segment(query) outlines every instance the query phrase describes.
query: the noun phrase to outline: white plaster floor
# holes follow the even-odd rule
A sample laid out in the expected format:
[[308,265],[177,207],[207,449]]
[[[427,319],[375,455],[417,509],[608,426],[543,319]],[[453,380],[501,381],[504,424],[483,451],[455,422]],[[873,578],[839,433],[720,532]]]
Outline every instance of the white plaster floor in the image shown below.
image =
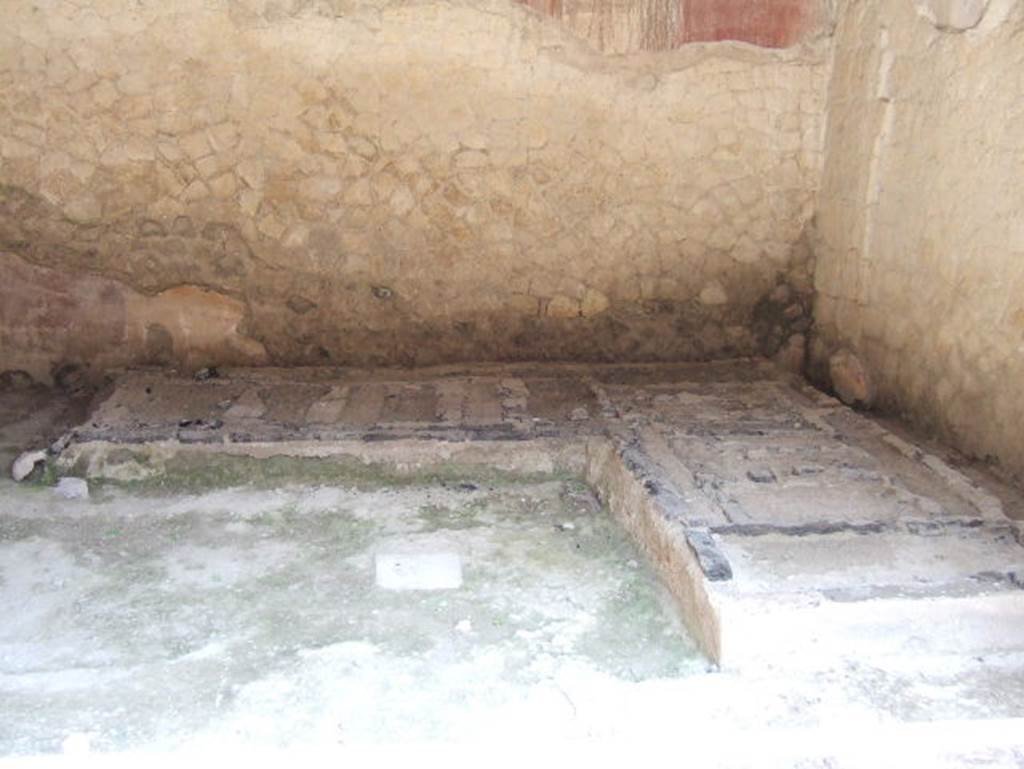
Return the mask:
[[[636,762],[745,767],[1024,766],[1024,601],[1016,527],[1020,495],[939,448],[896,433],[763,374],[709,367],[553,371],[539,367],[517,372],[495,368],[374,385],[368,376],[343,387],[275,383],[275,374],[254,373],[208,385],[157,377],[128,378],[84,423],[92,439],[217,440],[216,429],[178,421],[222,417],[233,435],[265,440],[366,434],[431,442],[442,427],[444,440],[601,435],[639,447],[710,530],[732,566],[733,579],[711,585],[724,610],[724,637],[743,652],[740,663],[714,669],[697,652],[644,558],[581,481],[555,472],[391,481],[363,473],[325,478],[322,470],[251,462],[230,472],[125,484],[90,478],[90,500],[63,500],[44,484],[0,483],[0,761],[30,764],[75,761],[131,764],[181,760],[417,763]],[[454,589],[390,591],[376,585],[373,558],[382,553],[456,554],[461,561],[463,584]],[[0,416],[0,456],[37,444],[62,408],[19,395]]]
[[[662,590],[626,536],[579,481],[553,481],[473,488],[419,487],[360,491],[342,486],[293,486],[262,492],[242,488],[149,496],[99,488],[89,500],[57,500],[49,489],[4,486],[0,510],[0,617],[0,690],[5,716],[0,724],[0,751],[9,754],[59,751],[85,740],[97,751],[259,744],[273,747],[495,738],[512,733],[542,737],[594,737],[634,728],[614,715],[623,699],[706,670]],[[461,558],[465,581],[455,589],[389,590],[374,584],[374,555],[450,553]]]
[[[312,758],[406,745],[507,745],[510,752],[545,745],[556,752],[572,744],[586,755],[597,745],[660,745],[673,733],[707,753],[701,765],[742,765],[743,760],[811,761],[808,766],[858,765],[855,735],[887,735],[894,755],[932,756],[936,764],[972,754],[985,765],[1019,765],[1012,731],[1024,723],[1024,656],[1016,651],[975,658],[930,652],[803,664],[791,659],[745,671],[713,671],[694,649],[676,619],[669,600],[624,534],[578,480],[533,480],[516,483],[362,488],[296,484],[270,491],[243,487],[192,492],[141,492],[95,485],[90,500],[62,500],[48,488],[0,483],[0,611],[6,619],[0,631],[0,751],[7,756],[243,755],[250,750],[305,751]],[[458,553],[465,580],[458,589],[390,591],[374,584],[375,553]],[[942,754],[930,754],[940,732],[921,732],[928,725],[960,730]],[[729,742],[730,735],[750,741],[751,757]]]

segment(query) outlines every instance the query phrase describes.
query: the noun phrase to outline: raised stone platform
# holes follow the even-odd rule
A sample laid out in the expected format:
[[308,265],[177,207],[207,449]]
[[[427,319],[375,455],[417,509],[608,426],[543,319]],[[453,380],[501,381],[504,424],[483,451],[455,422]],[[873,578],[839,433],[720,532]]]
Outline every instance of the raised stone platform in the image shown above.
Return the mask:
[[865,655],[1018,653],[1024,650],[1024,559],[1020,523],[1024,510],[1020,494],[952,455],[901,436],[757,360],[718,364],[641,366],[495,365],[414,370],[288,369],[224,370],[205,380],[148,370],[127,371],[77,430],[58,461],[63,473],[136,479],[157,471],[174,455],[215,453],[343,457],[421,469],[458,463],[523,471],[557,471],[584,477],[641,545],[676,598],[692,636],[709,657],[727,667],[818,662]]

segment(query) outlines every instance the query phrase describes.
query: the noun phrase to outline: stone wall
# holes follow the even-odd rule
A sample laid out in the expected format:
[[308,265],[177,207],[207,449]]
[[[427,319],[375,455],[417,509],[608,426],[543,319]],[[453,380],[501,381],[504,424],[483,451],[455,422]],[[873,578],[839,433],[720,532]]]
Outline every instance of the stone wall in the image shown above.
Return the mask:
[[610,57],[596,53],[556,22],[510,0],[349,0],[277,2],[266,0],[40,0],[6,4],[0,47],[0,370],[21,369],[44,381],[62,364],[102,369],[134,362],[183,364],[252,363],[426,364],[443,361],[511,359],[666,360],[770,354],[809,325],[810,262],[806,236],[820,174],[827,50],[821,40],[780,51],[730,43],[688,46],[668,53]]
[[836,31],[834,75],[830,90],[826,161],[818,215],[816,320],[819,334],[813,346],[817,377],[826,380],[829,359],[838,354],[855,356],[867,382],[863,394],[885,408],[905,412],[972,454],[993,457],[1024,477],[1024,6],[1014,0],[850,0],[843,4]]

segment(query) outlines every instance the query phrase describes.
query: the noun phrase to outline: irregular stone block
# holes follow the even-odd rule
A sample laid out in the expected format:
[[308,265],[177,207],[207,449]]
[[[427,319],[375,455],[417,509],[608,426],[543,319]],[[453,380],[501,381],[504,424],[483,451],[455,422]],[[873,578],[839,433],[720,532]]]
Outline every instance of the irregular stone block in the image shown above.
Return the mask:
[[45,462],[47,456],[45,451],[41,450],[24,452],[17,457],[13,463],[11,469],[11,473],[12,477],[15,481],[20,482],[27,478],[33,471],[38,463]]
[[873,403],[875,396],[875,388],[870,374],[858,356],[848,349],[843,349],[831,356],[829,363],[829,372],[834,389],[841,400],[849,405],[858,405],[869,406]]

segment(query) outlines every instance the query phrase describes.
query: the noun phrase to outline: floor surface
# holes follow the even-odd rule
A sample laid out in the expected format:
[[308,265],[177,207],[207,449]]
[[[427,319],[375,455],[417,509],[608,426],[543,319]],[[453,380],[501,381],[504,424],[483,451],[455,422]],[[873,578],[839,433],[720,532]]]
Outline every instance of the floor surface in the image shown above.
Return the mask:
[[[22,485],[0,480],[0,752],[5,755],[359,747],[410,744],[617,744],[681,734],[706,751],[702,765],[881,766],[886,756],[929,766],[1024,766],[1024,558],[1021,495],[983,469],[898,427],[869,419],[753,360],[705,366],[480,366],[410,372],[337,370],[227,371],[204,382],[162,371],[129,372],[89,407],[35,391],[0,395],[0,455],[46,445],[74,424],[59,472],[88,478],[89,499],[64,499],[51,488],[52,475]],[[660,509],[673,509],[683,530],[701,533],[729,567],[729,578],[707,577],[706,589],[721,613],[724,663],[718,668],[697,651],[647,557],[572,467],[594,441],[611,441]],[[360,464],[341,466],[314,456],[282,458],[273,447],[345,444],[378,451],[409,445],[414,456],[443,459],[432,471],[383,478]],[[411,586],[458,561],[460,585],[425,590],[383,588],[376,568],[381,555],[409,560]],[[743,734],[772,749],[744,764],[729,734]],[[556,445],[560,461],[528,458],[530,445]],[[453,456],[468,449],[489,457],[480,464],[455,467]],[[869,734],[884,735],[892,750],[865,754]],[[201,446],[200,461],[182,464],[175,451]]]

